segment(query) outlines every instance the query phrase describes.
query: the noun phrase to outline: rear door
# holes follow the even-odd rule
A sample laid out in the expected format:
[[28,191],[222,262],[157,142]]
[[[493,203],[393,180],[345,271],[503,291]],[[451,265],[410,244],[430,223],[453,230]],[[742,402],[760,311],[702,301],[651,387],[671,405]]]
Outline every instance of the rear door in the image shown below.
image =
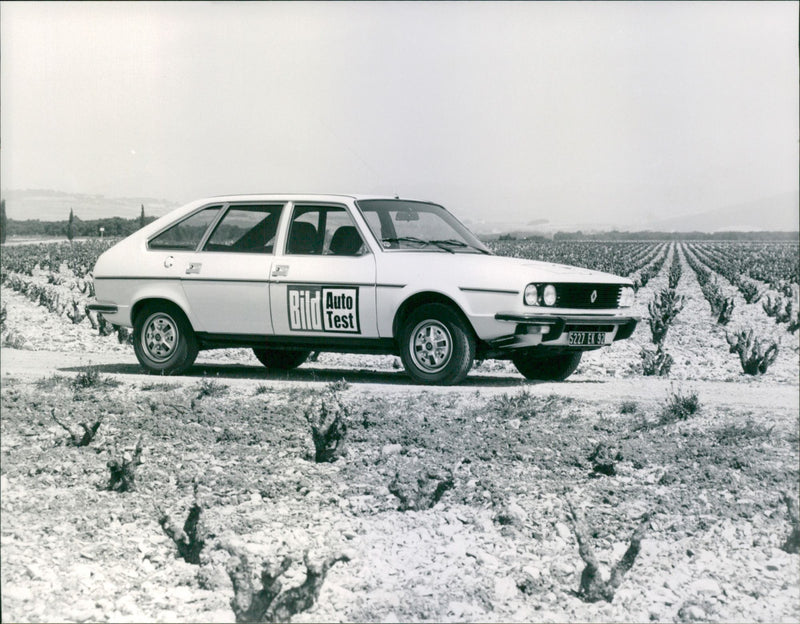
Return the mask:
[[375,259],[345,205],[333,204],[297,204],[292,205],[284,249],[274,257],[270,277],[270,302],[274,332],[277,336],[319,338],[321,343],[331,338],[378,338],[375,304]]
[[181,274],[181,283],[199,326],[198,330],[216,334],[233,335],[266,336],[273,333],[270,311],[269,275],[283,203],[229,203],[198,251],[186,259],[186,265]]

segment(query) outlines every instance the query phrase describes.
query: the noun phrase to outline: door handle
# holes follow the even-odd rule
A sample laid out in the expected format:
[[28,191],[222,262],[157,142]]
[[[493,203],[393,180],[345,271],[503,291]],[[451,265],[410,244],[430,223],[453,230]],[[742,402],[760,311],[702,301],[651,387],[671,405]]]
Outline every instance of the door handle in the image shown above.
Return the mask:
[[201,269],[202,263],[190,263],[186,269],[185,274],[199,274]]
[[289,267],[288,265],[275,265],[272,270],[271,277],[284,277],[288,275]]

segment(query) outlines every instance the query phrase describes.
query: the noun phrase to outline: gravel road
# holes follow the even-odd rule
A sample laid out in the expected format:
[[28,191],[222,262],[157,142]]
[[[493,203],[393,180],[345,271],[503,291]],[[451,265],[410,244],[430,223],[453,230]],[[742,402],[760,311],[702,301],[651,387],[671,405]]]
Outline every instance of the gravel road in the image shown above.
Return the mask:
[[[753,409],[764,408],[799,411],[800,403],[799,387],[782,384],[771,384],[761,380],[756,383],[744,381],[732,382],[698,380],[678,382],[657,378],[599,378],[595,380],[577,377],[563,382],[524,382],[520,376],[506,373],[473,371],[463,383],[457,386],[441,387],[416,386],[400,371],[347,367],[347,356],[338,357],[344,364],[333,367],[324,363],[311,363],[288,373],[270,373],[259,365],[214,362],[210,353],[202,355],[187,376],[169,378],[170,382],[185,385],[195,384],[200,377],[214,377],[232,386],[263,384],[269,386],[295,386],[318,388],[329,382],[345,378],[355,390],[374,395],[407,394],[411,391],[466,394],[478,392],[487,396],[513,392],[524,387],[536,394],[561,396],[584,400],[610,401],[631,399],[641,402],[661,402],[671,389],[679,387],[697,392],[705,404]],[[3,348],[0,352],[0,373],[4,376],[36,378],[57,374],[78,374],[92,367],[130,383],[154,379],[143,373],[133,354],[124,352],[87,354],[63,351],[32,351]]]

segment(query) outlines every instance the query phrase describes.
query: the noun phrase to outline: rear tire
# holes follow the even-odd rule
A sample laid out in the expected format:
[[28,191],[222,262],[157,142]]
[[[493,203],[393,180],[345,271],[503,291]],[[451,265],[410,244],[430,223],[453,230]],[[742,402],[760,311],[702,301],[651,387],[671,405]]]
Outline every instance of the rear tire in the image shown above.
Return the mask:
[[406,371],[412,379],[418,383],[443,385],[458,384],[466,377],[472,365],[475,352],[475,341],[470,329],[456,312],[447,305],[436,303],[421,305],[407,317],[400,332],[400,356]]
[[199,345],[191,325],[185,315],[176,305],[164,302],[149,303],[138,313],[134,322],[133,343],[135,354],[142,367],[150,374],[175,375],[182,374],[192,366],[199,350]]
[[286,370],[290,370],[298,367],[304,363],[310,355],[310,351],[304,350],[283,350],[260,348],[254,348],[253,351],[257,359],[266,367],[271,369]]
[[519,372],[529,380],[562,381],[568,378],[578,368],[583,352],[579,351],[547,356],[533,355],[528,349],[512,355],[512,360]]

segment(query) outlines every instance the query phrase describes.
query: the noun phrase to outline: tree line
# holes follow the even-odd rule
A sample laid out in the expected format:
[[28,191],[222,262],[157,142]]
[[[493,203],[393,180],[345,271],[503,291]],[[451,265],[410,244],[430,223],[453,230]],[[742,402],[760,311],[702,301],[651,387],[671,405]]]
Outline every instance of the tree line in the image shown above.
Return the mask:
[[145,215],[143,205],[139,217],[127,219],[119,217],[114,217],[86,220],[81,220],[71,208],[67,219],[58,221],[24,220],[7,219],[4,199],[0,204],[0,243],[4,243],[8,236],[24,236],[63,237],[69,240],[78,237],[100,237],[102,232],[102,237],[124,237],[129,235],[155,220],[156,217]]
[[592,240],[604,241],[625,240],[648,240],[671,241],[693,240],[748,241],[797,241],[800,234],[796,231],[792,232],[784,231],[736,231],[702,232],[698,231],[686,232],[640,231],[631,232],[614,230],[609,232],[590,233],[574,232],[556,232],[552,238],[557,241]]
[[519,231],[500,234],[483,234],[478,237],[484,241],[529,241],[545,243],[549,242],[592,241],[606,242],[611,241],[684,241],[688,240],[705,241],[758,241],[797,242],[800,237],[800,233],[796,231],[738,231],[704,232],[696,231],[686,232],[642,231],[615,231],[609,231],[585,233],[581,231],[571,232],[556,232],[551,235],[537,234]]

